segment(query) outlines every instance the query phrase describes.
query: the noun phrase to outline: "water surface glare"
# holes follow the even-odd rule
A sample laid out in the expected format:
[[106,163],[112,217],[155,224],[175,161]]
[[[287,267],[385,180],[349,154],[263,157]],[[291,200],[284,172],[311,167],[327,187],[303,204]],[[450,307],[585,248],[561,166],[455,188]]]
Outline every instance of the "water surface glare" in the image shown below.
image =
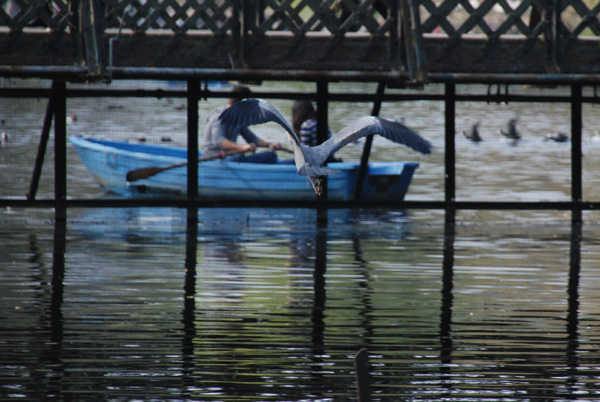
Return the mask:
[[317,226],[314,210],[200,210],[197,225],[188,223],[186,211],[172,208],[69,210],[66,223],[55,222],[51,211],[14,210],[1,212],[0,273],[0,391],[1,399],[118,400],[356,400],[354,356],[360,348],[368,348],[370,389],[374,400],[480,401],[589,400],[600,398],[600,292],[600,228],[593,223],[580,227],[564,223],[536,225],[467,223],[448,228],[425,211],[410,212],[330,210],[328,226]]

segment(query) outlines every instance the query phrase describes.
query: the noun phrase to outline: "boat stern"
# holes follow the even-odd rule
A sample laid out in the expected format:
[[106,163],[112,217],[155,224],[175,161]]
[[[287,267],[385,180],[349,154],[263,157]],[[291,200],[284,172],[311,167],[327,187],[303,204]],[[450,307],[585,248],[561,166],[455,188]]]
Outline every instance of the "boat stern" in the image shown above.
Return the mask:
[[[406,162],[376,162],[368,164],[368,170],[362,185],[360,200],[367,201],[402,201],[406,194],[412,179],[414,172],[419,165],[418,163]],[[329,167],[340,170],[349,170],[353,173],[348,175],[346,186],[350,190],[347,195],[347,199],[351,198],[354,192],[358,175],[359,164],[333,163]]]

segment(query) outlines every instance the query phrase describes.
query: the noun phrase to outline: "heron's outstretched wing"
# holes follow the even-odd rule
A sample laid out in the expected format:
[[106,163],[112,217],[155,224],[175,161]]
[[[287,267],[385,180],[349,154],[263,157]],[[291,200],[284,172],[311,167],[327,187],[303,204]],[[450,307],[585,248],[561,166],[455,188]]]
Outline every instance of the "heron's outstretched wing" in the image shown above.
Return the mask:
[[253,125],[266,123],[272,121],[282,126],[288,133],[293,145],[294,151],[294,160],[299,174],[303,175],[307,175],[305,171],[305,157],[304,153],[305,149],[302,148],[299,140],[292,127],[272,104],[264,100],[252,98],[248,98],[237,102],[222,112],[219,118],[223,124],[238,128],[247,127]]
[[292,127],[272,104],[262,99],[248,98],[237,102],[222,112],[219,118],[223,124],[237,128],[240,128],[270,122],[274,122],[282,126],[290,135],[293,142],[300,145],[300,142]]
[[400,123],[391,121],[383,118],[370,116],[360,118],[343,129],[319,146],[313,149],[324,162],[329,156],[348,144],[355,141],[360,138],[372,134],[378,134],[392,141],[409,147],[424,154],[429,154],[433,147],[429,142],[407,127]]

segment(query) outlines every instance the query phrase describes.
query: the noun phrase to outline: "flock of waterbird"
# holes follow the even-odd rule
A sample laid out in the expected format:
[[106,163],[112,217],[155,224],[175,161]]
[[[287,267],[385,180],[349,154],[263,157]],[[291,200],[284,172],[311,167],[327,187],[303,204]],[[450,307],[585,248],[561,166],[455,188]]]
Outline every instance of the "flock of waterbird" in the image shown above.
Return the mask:
[[[500,134],[514,145],[523,137],[517,128],[518,117],[514,117],[509,120],[505,128],[499,130]],[[478,121],[472,125],[470,131],[463,131],[464,138],[476,143],[483,141],[479,131],[480,121]],[[551,141],[561,143],[569,141],[569,136],[561,131],[557,133],[549,133],[544,137],[544,141]]]

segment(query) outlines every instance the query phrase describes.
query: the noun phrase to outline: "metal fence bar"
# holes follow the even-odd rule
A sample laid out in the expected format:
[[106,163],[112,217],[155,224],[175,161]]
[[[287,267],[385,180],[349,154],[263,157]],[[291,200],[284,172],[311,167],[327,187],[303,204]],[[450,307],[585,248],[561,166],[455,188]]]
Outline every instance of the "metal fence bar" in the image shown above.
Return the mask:
[[[374,135],[372,134],[368,136],[367,135],[361,156],[360,165],[352,198],[354,200],[358,200],[362,191],[363,182],[365,178],[368,167],[368,163],[370,155]],[[385,89],[385,83],[381,82],[377,86],[376,96],[371,113],[372,116],[379,116],[380,108],[381,110],[382,99]]]
[[199,114],[199,110],[198,105],[200,89],[199,87],[200,83],[198,79],[190,79],[187,84],[187,158],[188,162],[187,169],[187,176],[188,180],[187,187],[187,195],[188,199],[196,199],[198,196],[198,140]]
[[[363,71],[307,70],[287,69],[283,70],[265,69],[211,68],[144,67],[113,67],[113,80],[129,79],[186,80],[190,78],[197,78],[203,80],[223,80],[256,81],[264,80],[279,81],[309,81],[326,80],[330,81],[369,82],[385,81],[389,84],[400,84],[405,85],[408,75],[394,71]],[[568,85],[574,83],[585,85],[600,85],[600,74],[562,73],[553,74],[539,73],[451,73],[429,72],[427,76],[429,83],[446,83],[451,82],[457,84],[475,83],[482,84],[497,84]],[[0,77],[30,77],[52,79],[80,79],[86,75],[87,69],[80,66],[20,66],[0,65]]]
[[66,184],[67,180],[66,140],[66,85],[64,81],[54,81],[52,84],[52,91],[56,94],[54,110],[54,120],[55,126],[54,131],[55,143],[55,162],[54,167],[55,173],[54,177],[55,183],[55,200],[60,201],[65,200],[67,195],[67,188]]
[[[40,199],[32,200],[8,198],[0,199],[0,207],[27,208],[38,208],[43,209],[56,208],[59,204],[66,208],[130,208],[135,207],[206,208],[306,208],[313,209],[319,206],[329,209],[364,208],[417,209],[430,210],[436,209],[443,210],[451,207],[457,210],[516,210],[537,211],[542,210],[569,211],[573,209],[573,201],[536,201],[532,202],[516,201],[457,201],[450,203],[443,201],[414,200],[408,201],[327,201],[323,200],[307,201],[281,200],[190,200],[183,198],[150,198],[128,199],[68,199],[61,201],[53,199]],[[600,201],[587,201],[577,204],[582,211],[600,211]]]
[[455,84],[448,82],[445,86],[445,178],[445,200],[448,205],[446,216],[446,223],[454,222],[455,218],[455,214],[451,206],[455,200],[456,173],[455,128],[455,115],[456,91]]
[[[66,93],[67,98],[109,98],[113,97],[120,98],[184,98],[188,97],[187,90],[143,89],[116,89],[94,88],[87,89],[67,88]],[[455,94],[455,102],[522,103],[571,103],[571,94],[565,95],[534,95],[503,93],[478,94]],[[412,93],[387,93],[382,95],[382,102],[403,101],[423,101],[423,100],[444,102],[446,94],[424,93],[420,91]],[[52,89],[40,88],[24,88],[0,88],[0,97],[15,98],[32,98],[49,97]],[[378,97],[377,93],[352,93],[337,92],[328,94],[329,101],[344,102],[361,102],[374,103]],[[312,100],[317,98],[315,94],[304,94],[276,91],[270,92],[253,91],[253,95],[258,98],[292,100],[301,99]],[[217,98],[228,99],[231,94],[227,91],[214,91],[201,88],[199,98]],[[600,94],[581,97],[582,103],[600,104]]]
[[581,222],[581,210],[579,206],[583,199],[582,178],[582,87],[578,84],[573,84],[571,88],[571,167],[572,192],[571,197],[573,203],[572,218],[573,223],[577,223]]
[[369,373],[368,350],[365,348],[361,348],[357,353],[354,358],[355,362],[355,366],[356,374],[355,372],[357,387],[357,398],[359,402],[366,402],[371,401],[371,393],[370,386]]
[[32,200],[36,198],[37,191],[39,182],[47,149],[47,144],[49,139],[54,113],[56,99],[56,95],[55,91],[50,91],[50,95],[49,97],[39,143],[30,185],[29,191],[27,195],[27,199]]
[[[328,132],[329,128],[328,123],[329,84],[327,81],[317,81],[316,85],[317,99],[317,108],[316,112],[317,116],[317,143],[320,144],[327,140]],[[327,210],[318,203],[317,210],[317,221],[321,224],[326,224],[328,220]],[[322,183],[322,200],[328,200],[328,183],[327,176],[324,176]]]

